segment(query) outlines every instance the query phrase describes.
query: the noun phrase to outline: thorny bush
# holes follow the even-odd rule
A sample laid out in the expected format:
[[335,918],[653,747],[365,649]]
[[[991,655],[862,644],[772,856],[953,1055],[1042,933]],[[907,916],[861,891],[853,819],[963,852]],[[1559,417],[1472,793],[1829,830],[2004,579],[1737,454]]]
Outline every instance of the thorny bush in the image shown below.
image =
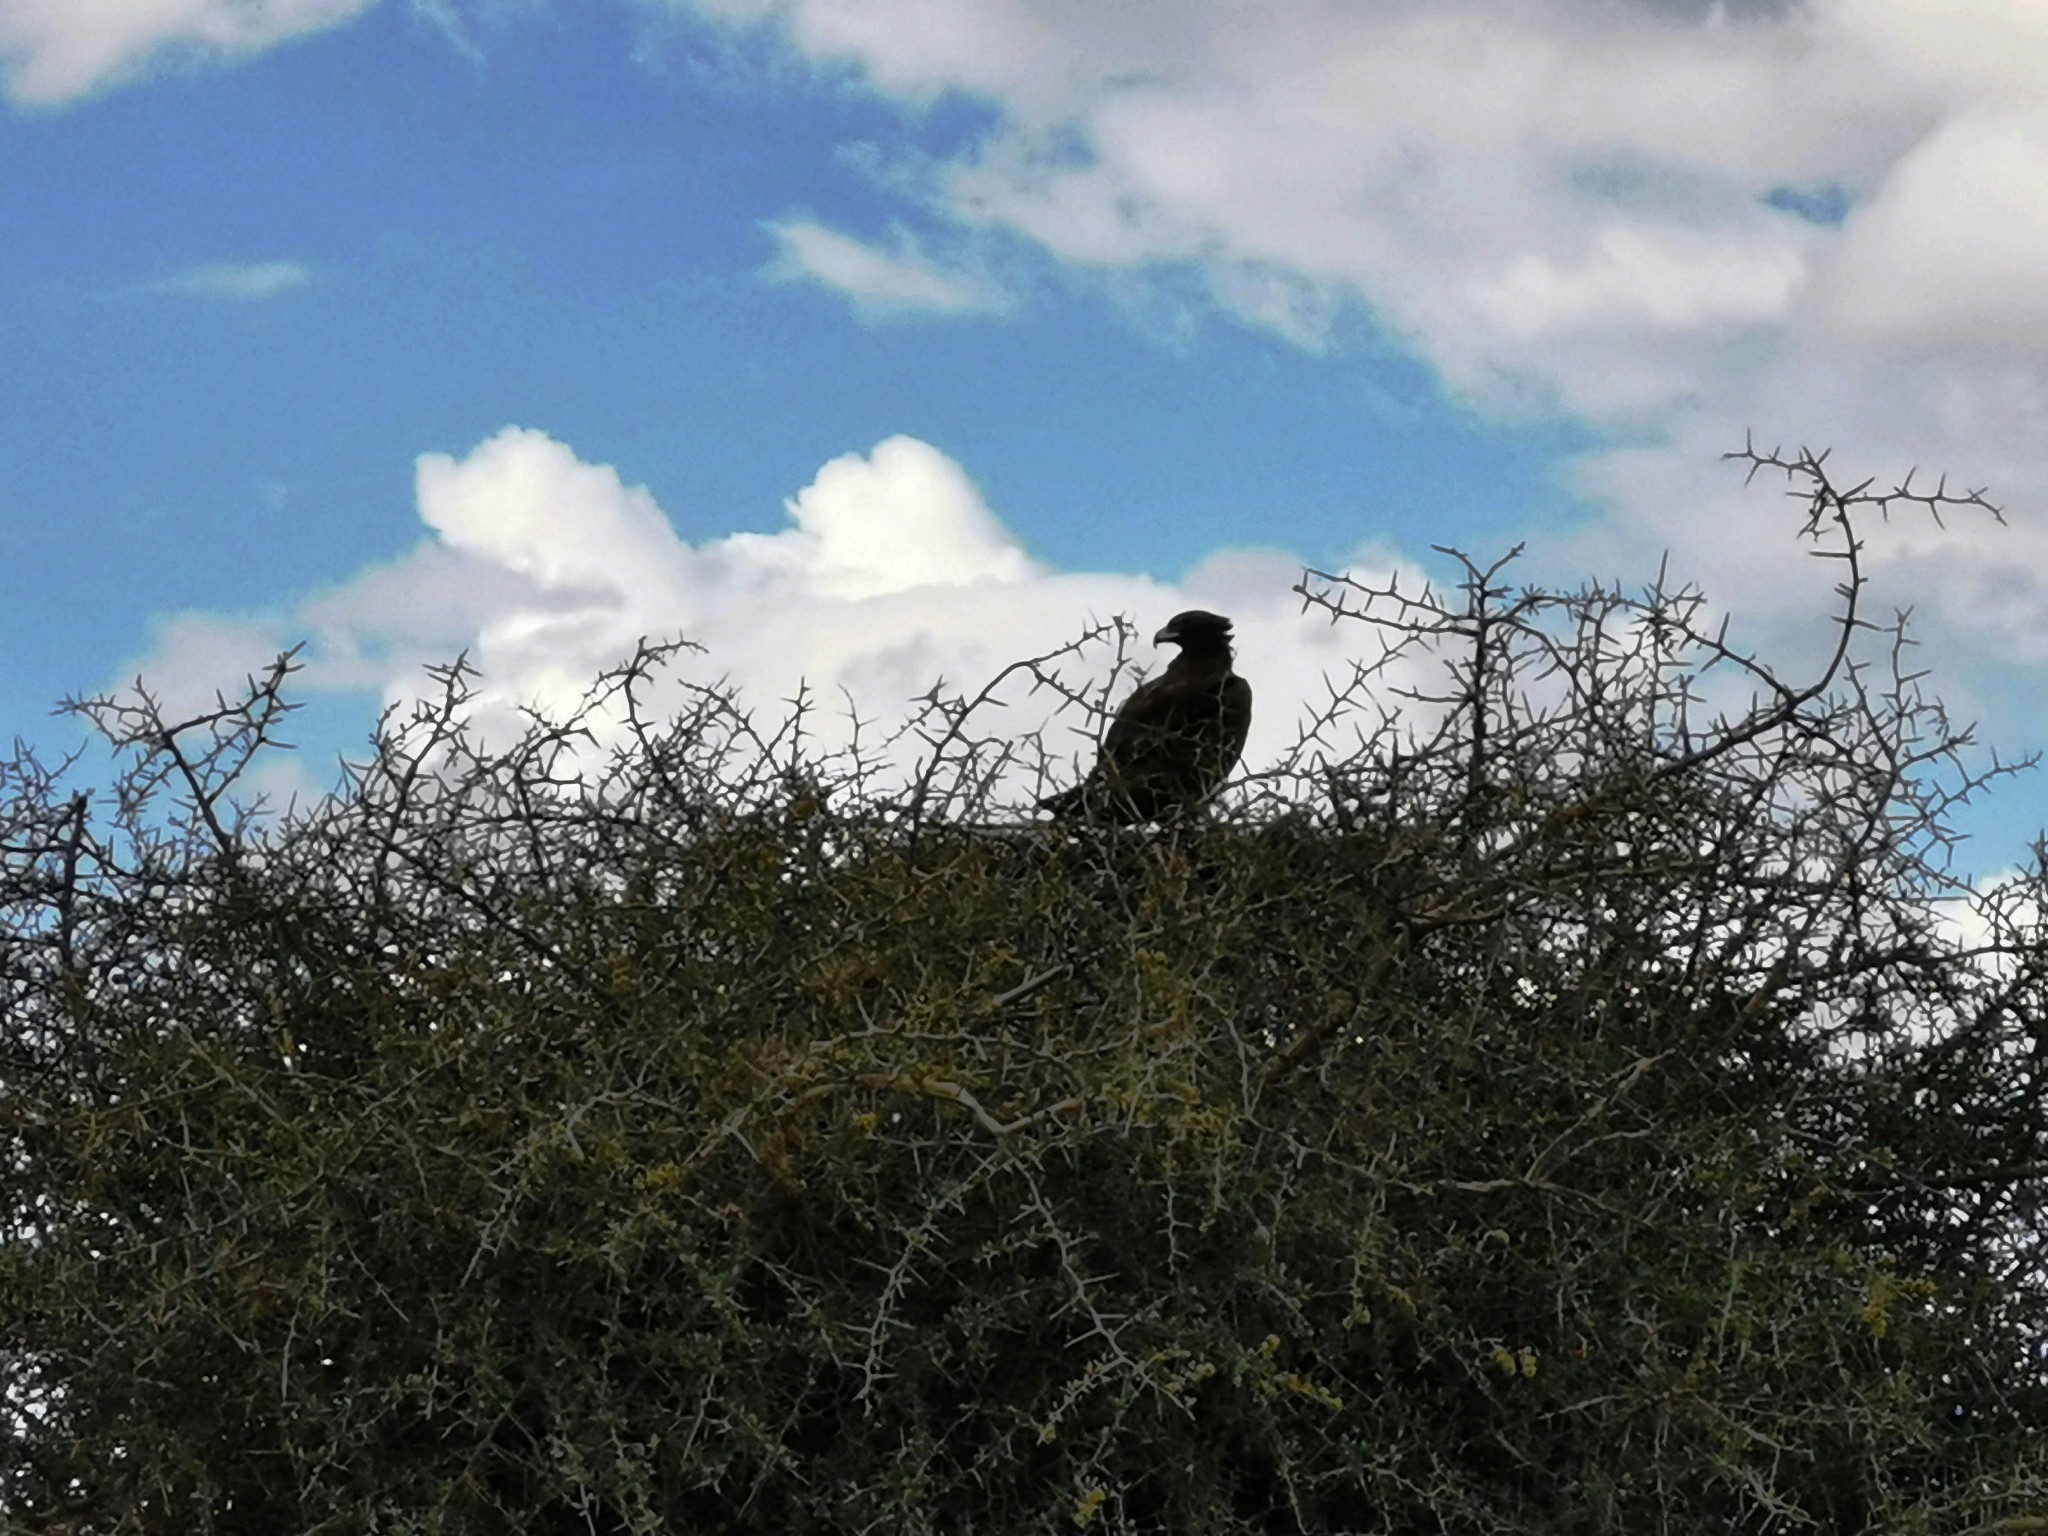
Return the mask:
[[[2007,769],[1977,756],[1867,616],[1856,519],[1876,511],[1984,507],[1981,496],[1838,489],[1817,456],[1743,453],[1802,498],[1805,538],[1843,568],[1833,654],[1803,683],[1732,647],[1692,591],[1527,591],[1471,561],[1443,592],[1305,578],[1310,616],[1352,626],[1367,656],[1279,767],[1244,779],[1216,815],[1142,832],[1050,828],[1002,805],[1034,747],[989,735],[974,700],[933,693],[914,729],[922,766],[893,787],[865,748],[820,754],[713,688],[656,711],[676,655],[650,647],[600,683],[584,715],[484,748],[461,667],[323,803],[264,824],[236,809],[249,762],[277,736],[292,659],[201,718],[171,721],[147,694],[84,704],[129,765],[102,796],[18,752],[1,785],[0,1523],[43,1533],[1102,1532],[1931,1532],[2043,1530],[2048,1500],[2042,1251],[2048,984],[2038,868],[1950,922],[1949,821],[1958,801]],[[1058,687],[1057,655],[1018,665]]]

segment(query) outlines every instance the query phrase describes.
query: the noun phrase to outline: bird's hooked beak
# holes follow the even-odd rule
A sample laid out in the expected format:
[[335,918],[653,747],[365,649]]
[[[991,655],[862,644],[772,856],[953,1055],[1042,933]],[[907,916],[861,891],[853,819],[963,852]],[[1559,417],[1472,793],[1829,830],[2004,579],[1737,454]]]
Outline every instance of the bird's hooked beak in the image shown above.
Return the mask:
[[1168,622],[1154,637],[1154,645],[1174,643],[1206,653],[1216,646],[1227,650],[1231,636],[1231,622],[1223,616],[1200,610],[1189,610],[1174,614]]

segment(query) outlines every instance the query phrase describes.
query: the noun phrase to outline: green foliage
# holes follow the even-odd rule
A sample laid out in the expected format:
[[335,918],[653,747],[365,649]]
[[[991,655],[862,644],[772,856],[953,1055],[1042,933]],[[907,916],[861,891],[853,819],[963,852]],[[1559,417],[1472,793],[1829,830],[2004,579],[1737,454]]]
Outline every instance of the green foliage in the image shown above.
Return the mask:
[[[92,706],[136,758],[110,813],[21,759],[7,777],[0,1358],[8,1420],[0,1500],[9,1528],[42,1532],[1693,1532],[2018,1530],[2048,1499],[2039,1204],[2048,1157],[2039,1066],[2048,1013],[2032,883],[1981,914],[1988,940],[1966,950],[1935,921],[1940,830],[1963,743],[1906,685],[1870,690],[1846,665],[1695,728],[1690,679],[1719,655],[1685,595],[1508,594],[1475,569],[1455,605],[1403,598],[1385,658],[1437,647],[1456,685],[1403,729],[1263,784],[1227,815],[1146,832],[1064,831],[962,815],[991,782],[956,702],[910,797],[890,798],[864,763],[757,736],[729,698],[699,689],[673,710],[644,706],[671,658],[650,650],[605,683],[586,717],[486,749],[459,668],[331,802],[263,830],[234,822],[230,791],[279,718],[288,663],[218,715],[167,724],[150,701]],[[1337,585],[1315,600],[1375,625],[1370,595]],[[1822,509],[1849,539],[1853,494]]]

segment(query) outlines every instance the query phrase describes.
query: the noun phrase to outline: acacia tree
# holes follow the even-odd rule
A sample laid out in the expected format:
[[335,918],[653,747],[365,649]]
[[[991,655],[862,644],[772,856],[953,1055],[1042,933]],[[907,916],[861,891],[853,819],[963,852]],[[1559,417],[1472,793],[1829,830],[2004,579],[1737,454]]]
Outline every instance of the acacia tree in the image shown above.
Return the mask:
[[[1541,592],[1468,560],[1444,592],[1308,576],[1302,595],[1369,653],[1280,767],[1247,780],[1217,815],[1142,832],[1040,827],[1001,806],[1005,770],[1047,755],[985,732],[978,700],[933,694],[911,729],[926,755],[908,785],[888,783],[867,749],[820,754],[713,688],[655,708],[676,652],[649,647],[599,683],[584,713],[488,747],[461,666],[322,804],[266,824],[235,809],[241,781],[284,717],[292,658],[209,714],[173,721],[146,695],[81,705],[130,757],[110,795],[78,793],[24,752],[6,767],[1,817],[0,1514],[33,1532],[1296,1532],[2032,1531],[2048,1505],[2041,1201],[2048,1170],[2048,974],[2038,869],[1976,903],[1975,939],[1944,917],[1952,810],[2006,768],[1978,760],[1905,665],[1904,636],[1869,626],[1856,519],[1915,500],[1936,513],[1982,497],[1838,489],[1816,455],[1742,454],[1802,497],[1805,537],[1845,571],[1832,655],[1802,682],[1731,646],[1690,590]],[[1018,667],[1060,689],[1059,653]]]

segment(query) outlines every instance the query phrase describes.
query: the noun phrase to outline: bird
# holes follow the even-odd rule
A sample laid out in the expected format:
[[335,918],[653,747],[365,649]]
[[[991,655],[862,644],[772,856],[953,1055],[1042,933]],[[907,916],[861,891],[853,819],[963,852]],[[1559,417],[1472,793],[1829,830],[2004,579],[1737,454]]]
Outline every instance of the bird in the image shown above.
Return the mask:
[[1251,685],[1232,670],[1232,620],[1200,609],[1176,614],[1154,637],[1154,644],[1176,644],[1182,649],[1162,675],[1143,683],[1123,702],[1102,741],[1096,764],[1081,782],[1038,802],[1057,817],[1135,825],[1198,806],[1212,795],[1238,761],[1248,734],[1252,710]]

